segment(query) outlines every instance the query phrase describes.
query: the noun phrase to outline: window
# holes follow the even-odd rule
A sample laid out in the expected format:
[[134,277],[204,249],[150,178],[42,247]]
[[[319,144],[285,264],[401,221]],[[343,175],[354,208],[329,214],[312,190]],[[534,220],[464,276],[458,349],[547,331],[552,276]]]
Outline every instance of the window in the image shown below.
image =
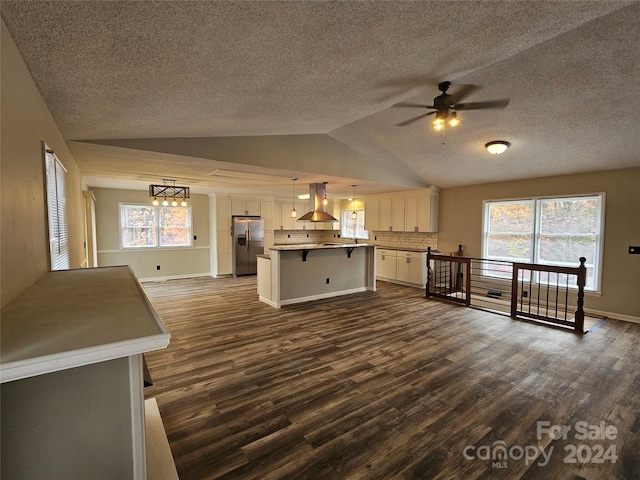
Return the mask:
[[44,145],[46,188],[46,204],[48,223],[49,249],[50,255],[50,270],[61,270],[70,268],[69,242],[66,207],[66,186],[65,182],[66,170],[54,154],[54,152]]
[[364,222],[365,214],[364,210],[355,210],[356,214],[356,219],[352,218],[352,214],[353,210],[341,210],[341,237],[346,238],[369,239],[368,232],[364,227]]
[[[600,263],[602,244],[603,194],[590,196],[530,199],[515,201],[485,202],[483,257],[489,259],[563,266],[576,266],[580,257],[586,257],[587,277],[585,290],[597,290],[599,286]],[[496,276],[510,277],[510,272],[505,271],[504,274],[493,272]]]
[[191,240],[191,207],[178,207],[120,204],[121,245],[125,248],[183,247],[192,245]]

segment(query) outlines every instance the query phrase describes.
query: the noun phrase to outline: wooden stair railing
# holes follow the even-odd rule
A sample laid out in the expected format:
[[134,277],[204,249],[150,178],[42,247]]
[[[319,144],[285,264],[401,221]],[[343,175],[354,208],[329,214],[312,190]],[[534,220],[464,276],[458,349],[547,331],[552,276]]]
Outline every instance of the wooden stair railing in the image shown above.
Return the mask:
[[[503,282],[505,288],[509,288],[502,300],[497,300],[505,306],[504,313],[509,312],[512,318],[521,318],[557,324],[574,328],[576,332],[584,333],[584,289],[586,282],[585,258],[581,256],[579,267],[555,266],[524,263],[501,262],[502,268],[511,268],[511,278],[494,280]],[[429,247],[427,254],[427,280],[425,296],[447,300],[486,310],[495,311],[495,309],[487,307],[486,302],[490,292],[482,293],[488,282],[482,282],[481,279],[496,278],[482,274],[489,260],[467,257],[463,257],[462,244],[457,251],[446,254],[434,254]],[[569,294],[573,285],[577,286],[576,310],[570,313]],[[575,276],[575,285],[569,282]]]

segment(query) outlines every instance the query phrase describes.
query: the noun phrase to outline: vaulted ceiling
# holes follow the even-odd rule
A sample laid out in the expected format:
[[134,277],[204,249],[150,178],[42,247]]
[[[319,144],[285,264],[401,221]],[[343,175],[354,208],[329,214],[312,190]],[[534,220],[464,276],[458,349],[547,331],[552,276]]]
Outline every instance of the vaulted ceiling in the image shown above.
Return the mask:
[[[358,184],[361,194],[433,185],[445,188],[479,183],[640,166],[640,37],[640,4],[636,1],[395,1],[375,2],[61,1],[2,1],[1,15],[90,186],[142,187],[170,177],[202,191],[288,195],[292,176],[304,181],[330,181],[329,193],[350,195],[352,184]],[[461,126],[434,133],[429,116],[401,128],[397,124],[427,111],[394,105],[400,102],[432,104],[440,81],[452,81],[451,94],[469,84],[479,86],[464,101],[475,102],[509,98],[505,109],[460,111]],[[483,144],[498,139],[510,141],[512,147],[502,156],[489,156]]]

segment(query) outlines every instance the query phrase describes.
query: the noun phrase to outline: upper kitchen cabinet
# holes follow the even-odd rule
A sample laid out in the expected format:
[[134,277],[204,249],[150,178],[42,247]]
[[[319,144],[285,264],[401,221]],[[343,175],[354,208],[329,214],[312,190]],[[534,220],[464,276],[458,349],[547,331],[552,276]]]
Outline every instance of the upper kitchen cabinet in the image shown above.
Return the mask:
[[231,199],[231,207],[232,215],[244,215],[261,216],[261,203],[259,200],[237,199]]
[[381,198],[379,201],[379,223],[380,231],[391,231],[392,227],[392,209],[391,198]]
[[437,232],[438,228],[438,194],[427,195],[409,196],[404,198],[405,208],[405,226],[404,230],[408,232]]
[[379,216],[379,199],[366,199],[364,203],[365,213],[365,229],[368,231],[380,231]]
[[393,198],[391,201],[391,227],[390,231],[407,231],[405,227],[405,220],[406,216],[405,211],[405,198]]
[[270,201],[260,201],[260,215],[264,221],[264,231],[270,231],[274,230],[274,203]]
[[214,205],[213,203],[214,208],[212,210],[215,215],[216,230],[223,230],[230,231],[231,225],[231,221],[232,209],[231,200],[226,198],[215,198]]
[[416,191],[394,193],[365,200],[365,228],[370,231],[380,231],[425,233],[437,231],[438,217],[438,198],[437,189],[433,188]]

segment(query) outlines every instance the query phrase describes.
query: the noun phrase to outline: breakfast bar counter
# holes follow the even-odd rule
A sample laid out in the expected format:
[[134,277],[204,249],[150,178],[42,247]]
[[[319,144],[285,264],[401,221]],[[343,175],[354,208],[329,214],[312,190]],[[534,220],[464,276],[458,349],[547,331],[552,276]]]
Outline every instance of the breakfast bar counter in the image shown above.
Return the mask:
[[285,305],[361,292],[369,290],[374,291],[376,287],[375,270],[375,246],[370,244],[345,244],[326,243],[318,244],[283,245],[271,247],[268,255],[258,256],[257,283],[259,300],[276,308],[280,308]]

